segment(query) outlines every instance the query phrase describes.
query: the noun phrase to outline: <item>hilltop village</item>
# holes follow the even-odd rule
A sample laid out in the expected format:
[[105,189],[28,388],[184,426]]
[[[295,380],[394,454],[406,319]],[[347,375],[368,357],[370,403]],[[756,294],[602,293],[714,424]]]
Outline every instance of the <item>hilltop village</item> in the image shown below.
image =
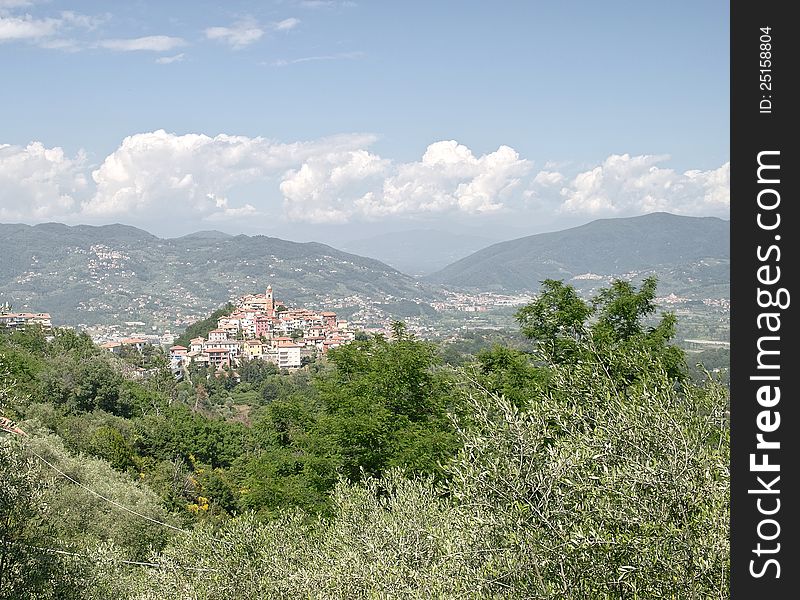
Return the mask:
[[[263,360],[274,364],[280,369],[295,369],[302,366],[304,358],[323,355],[331,349],[353,340],[356,334],[349,329],[347,322],[338,320],[335,312],[327,311],[320,312],[304,308],[289,308],[281,301],[275,300],[272,287],[268,286],[264,294],[249,294],[238,298],[233,313],[218,319],[217,328],[210,331],[206,337],[197,337],[191,340],[189,347],[175,345],[169,348],[169,356],[173,369],[184,368],[191,364],[217,367],[236,366],[243,360]],[[142,338],[131,338],[106,343],[101,346],[110,352],[119,353],[126,347],[141,349],[148,341]]]

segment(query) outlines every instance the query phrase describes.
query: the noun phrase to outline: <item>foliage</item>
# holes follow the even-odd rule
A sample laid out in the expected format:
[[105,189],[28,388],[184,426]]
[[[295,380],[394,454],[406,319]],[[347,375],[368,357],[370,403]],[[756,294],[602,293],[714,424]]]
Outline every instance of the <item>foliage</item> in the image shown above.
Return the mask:
[[52,531],[45,519],[48,511],[47,498],[52,481],[41,482],[35,459],[25,456],[22,445],[0,434],[0,509],[0,599],[13,599],[25,597],[50,598],[80,598],[81,569],[75,567],[61,555],[40,550],[51,542]]
[[[637,364],[635,369],[627,369],[625,358],[631,353],[646,351],[651,365],[657,363],[663,365],[670,377],[681,382],[687,375],[684,353],[680,348],[669,343],[674,336],[676,319],[671,313],[664,314],[654,326],[646,326],[645,321],[655,310],[656,277],[647,277],[638,290],[627,281],[615,280],[610,287],[602,290],[588,303],[581,299],[573,287],[554,280],[544,280],[542,292],[535,301],[519,310],[516,315],[524,334],[536,342],[537,348],[547,360],[557,364],[576,364],[585,359],[587,352],[602,354],[606,365],[619,385],[627,385],[638,379],[643,365]],[[591,344],[583,343],[590,333]]]
[[191,339],[198,337],[207,337],[210,331],[217,328],[218,320],[223,317],[231,314],[235,308],[233,304],[229,302],[212,312],[209,316],[188,326],[184,331],[174,342],[174,344],[189,347]]
[[342,472],[353,482],[363,475],[379,475],[388,468],[398,466],[416,473],[441,473],[438,461],[456,450],[455,440],[447,414],[453,407],[448,390],[449,384],[443,372],[433,370],[438,361],[436,348],[432,344],[415,339],[396,323],[392,342],[378,336],[368,341],[351,343],[331,351],[328,356],[335,368],[318,380],[319,391],[325,410],[319,420],[316,435],[322,445],[339,458]]
[[[520,410],[506,399],[467,388],[471,418],[463,430],[464,451],[451,467],[453,495],[459,505],[482,513],[481,522],[490,527],[486,546],[496,548],[493,565],[499,583],[505,584],[514,597],[559,598],[727,598],[728,572],[729,433],[724,423],[725,389],[711,383],[702,388],[691,386],[682,394],[675,389],[665,369],[647,368],[639,381],[621,392],[598,355],[578,365],[551,365],[554,386],[536,398],[533,410]],[[627,356],[632,368],[651,359],[640,353]]]
[[[393,325],[391,338],[367,337],[331,351],[324,361],[288,374],[251,361],[225,373],[197,368],[180,384],[161,378],[157,355],[116,358],[101,352],[79,334],[56,331],[51,341],[35,330],[0,337],[0,405],[31,434],[24,444],[0,438],[0,597],[127,598],[398,597],[409,598],[725,598],[728,584],[729,448],[726,390],[716,382],[686,378],[682,353],[671,344],[675,321],[671,315],[654,318],[655,279],[637,287],[618,281],[586,303],[563,282],[546,281],[541,296],[518,313],[528,348],[497,344],[481,350],[465,368],[444,367],[438,346],[412,337],[401,323]],[[153,359],[152,376],[135,380],[125,373],[134,362]],[[39,455],[74,480],[70,481],[35,456]],[[147,561],[156,567],[133,566],[122,560]]]
[[225,523],[219,531],[197,530],[189,538],[177,538],[165,551],[152,557],[167,568],[141,574],[129,590],[132,598],[176,597],[189,588],[197,599],[276,597],[360,598],[379,597],[426,598],[676,598],[728,598],[728,434],[722,422],[724,390],[712,384],[680,395],[662,369],[621,393],[599,360],[579,366],[553,366],[561,394],[543,393],[535,397],[536,410],[525,411],[471,383],[462,384],[463,395],[473,412],[459,431],[463,449],[447,466],[451,482],[437,485],[431,477],[410,479],[395,469],[353,484],[342,479],[333,491],[330,515],[313,520],[296,511],[265,523],[246,515]]
[[578,295],[573,287],[556,280],[546,280],[541,283],[543,289],[536,301],[520,309],[515,316],[521,326],[522,333],[527,337],[536,340],[540,348],[556,361],[573,361],[585,332],[587,318],[592,314],[592,310]]

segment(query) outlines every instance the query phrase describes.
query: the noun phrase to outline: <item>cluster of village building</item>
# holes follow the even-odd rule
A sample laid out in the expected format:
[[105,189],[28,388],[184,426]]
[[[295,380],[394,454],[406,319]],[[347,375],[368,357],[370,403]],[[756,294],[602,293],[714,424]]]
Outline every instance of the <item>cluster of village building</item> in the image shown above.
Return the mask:
[[240,298],[233,313],[218,320],[217,328],[209,332],[207,338],[199,337],[192,339],[189,347],[177,345],[171,347],[169,351],[173,367],[184,367],[191,363],[217,367],[238,365],[241,360],[263,360],[273,363],[282,369],[292,369],[301,367],[304,357],[325,354],[328,350],[353,340],[354,334],[345,322],[338,321],[336,313],[327,311],[319,312],[303,308],[287,308],[283,302],[274,300],[272,287],[268,286],[265,294],[246,295]]
[[0,306],[0,327],[5,327],[9,329],[21,329],[29,325],[36,325],[40,326],[46,331],[51,330],[51,317],[49,313],[10,312],[8,304]]

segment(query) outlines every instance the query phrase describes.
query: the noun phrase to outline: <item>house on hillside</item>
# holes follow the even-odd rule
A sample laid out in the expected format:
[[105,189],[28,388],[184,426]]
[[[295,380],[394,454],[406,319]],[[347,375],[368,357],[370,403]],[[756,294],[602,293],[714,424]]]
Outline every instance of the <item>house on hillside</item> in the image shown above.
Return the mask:
[[11,329],[18,329],[23,328],[29,325],[38,325],[48,332],[52,329],[51,317],[49,313],[8,312],[0,311],[0,327],[5,327]]

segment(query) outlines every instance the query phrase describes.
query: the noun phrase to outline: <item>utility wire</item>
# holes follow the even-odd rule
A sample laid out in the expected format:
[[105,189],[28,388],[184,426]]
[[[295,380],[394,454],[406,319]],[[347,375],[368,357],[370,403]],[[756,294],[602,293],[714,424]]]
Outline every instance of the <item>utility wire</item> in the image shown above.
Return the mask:
[[[144,519],[150,522],[188,535],[192,535],[192,532],[159,520],[138,512],[119,503],[88,487],[75,479],[60,469],[55,465],[37,453],[28,445],[27,448],[30,453],[47,465],[63,477],[95,496],[107,502],[117,508]],[[232,545],[227,541],[214,538],[209,538],[213,541],[221,544]]]
[[167,523],[158,520],[138,512],[119,503],[93,490],[72,477],[47,460],[30,448],[27,448],[31,453],[62,476],[73,483],[84,489],[93,495],[107,502],[120,509],[147,520],[155,524],[159,525],[187,534],[192,534],[189,531]]
[[[217,572],[219,569],[183,566],[184,565],[167,565],[160,563],[127,560],[123,559],[112,559],[113,562],[123,564],[153,568],[168,569],[177,569],[207,572]],[[90,556],[85,554],[56,549],[28,545],[22,544],[29,548],[45,552],[56,554],[72,556],[95,561],[97,557]]]

